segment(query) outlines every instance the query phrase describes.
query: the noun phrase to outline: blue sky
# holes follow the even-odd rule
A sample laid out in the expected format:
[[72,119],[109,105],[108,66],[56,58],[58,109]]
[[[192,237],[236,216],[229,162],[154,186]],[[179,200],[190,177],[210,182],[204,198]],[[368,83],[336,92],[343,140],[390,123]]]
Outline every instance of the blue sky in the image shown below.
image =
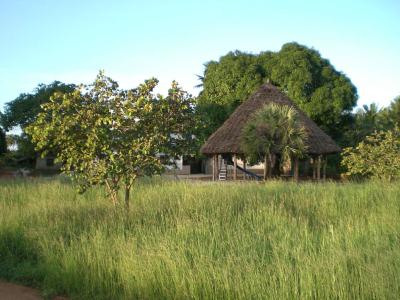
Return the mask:
[[347,74],[359,90],[359,105],[377,102],[381,107],[387,105],[395,96],[400,95],[400,0],[328,1],[287,1],[237,1],[231,0],[207,1],[152,1],[30,0],[0,0],[0,107],[23,92],[30,92],[39,83],[49,83],[55,80],[71,83],[90,83],[100,69],[105,69],[106,73],[126,88],[135,86],[143,80],[154,76],[160,80],[159,92],[165,92],[171,81],[176,80],[187,90],[195,95],[200,91],[193,87],[198,83],[196,74],[202,74],[204,62],[215,60],[229,51],[237,49],[254,53],[265,50],[279,50],[284,43],[294,41],[315,48],[339,70]]

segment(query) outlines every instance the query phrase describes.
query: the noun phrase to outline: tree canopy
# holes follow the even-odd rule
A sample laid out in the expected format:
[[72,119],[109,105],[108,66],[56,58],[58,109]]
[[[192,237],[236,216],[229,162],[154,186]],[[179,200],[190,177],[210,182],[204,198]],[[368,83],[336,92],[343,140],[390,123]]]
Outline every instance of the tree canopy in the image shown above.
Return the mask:
[[392,128],[396,126],[400,126],[400,96],[397,96],[390,104],[387,108],[385,108],[383,113],[384,117],[387,121],[387,127]]
[[289,43],[282,46],[281,50],[277,52],[262,52],[258,54],[251,54],[238,51],[228,53],[217,61],[211,61],[205,64],[204,74],[201,78],[203,88],[198,97],[199,111],[205,121],[209,125],[209,129],[205,133],[206,137],[222,124],[232,111],[263,83],[269,81],[281,89],[312,119],[324,130],[334,138],[339,139],[346,124],[351,121],[351,113],[357,102],[357,90],[346,75],[336,70],[329,60],[322,58],[318,51],[296,43]]
[[18,126],[22,129],[22,134],[15,139],[17,149],[13,151],[13,156],[16,160],[23,159],[34,160],[36,156],[36,152],[29,136],[26,135],[24,131],[26,127],[30,125],[41,111],[41,105],[50,101],[50,97],[56,92],[61,92],[65,93],[73,91],[75,86],[72,84],[65,84],[59,81],[55,81],[47,85],[45,84],[39,84],[32,93],[25,93],[21,94],[15,99],[5,104],[4,112],[0,114],[0,123],[6,132]]
[[384,110],[380,109],[376,103],[372,103],[369,105],[364,105],[356,110],[356,111],[353,115],[353,121],[350,125],[346,130],[344,134],[343,140],[345,141],[346,146],[354,146],[361,142],[366,136],[371,135],[374,131],[387,129],[387,120],[384,115]]
[[206,138],[220,126],[229,116],[256,88],[262,84],[266,77],[263,66],[259,63],[256,55],[249,54],[238,51],[235,51],[221,57],[219,61],[211,61],[205,64],[204,76],[200,77],[203,89],[200,93],[198,99],[198,110],[201,117],[206,125],[203,138]]
[[392,130],[382,131],[377,131],[368,136],[354,148],[344,148],[342,164],[346,169],[346,175],[352,177],[375,178],[390,180],[400,177],[400,131],[398,127],[396,127]]
[[354,121],[346,128],[343,139],[346,146],[355,146],[362,141],[366,137],[372,134],[376,131],[380,131],[391,130],[400,125],[400,95],[392,101],[388,107],[383,108],[379,108],[376,103],[372,103],[369,105],[364,105],[356,110],[352,117]]
[[0,155],[6,153],[7,151],[7,142],[6,135],[3,129],[0,128]]
[[75,87],[73,84],[66,84],[59,81],[55,81],[50,84],[39,84],[32,93],[25,93],[21,94],[15,99],[5,104],[4,112],[1,116],[1,124],[5,130],[9,130],[19,125],[22,129],[24,128],[34,121],[37,115],[41,110],[41,105],[48,102],[51,96],[56,92],[63,92],[65,93],[73,91]]
[[136,88],[129,90],[120,89],[117,83],[100,72],[93,84],[88,86],[82,86],[69,93],[55,93],[48,103],[42,105],[43,111],[39,113],[35,121],[25,129],[31,135],[37,150],[45,154],[52,150],[56,155],[56,160],[63,163],[62,171],[73,177],[82,191],[94,184],[104,184],[107,188],[109,194],[114,203],[118,203],[118,191],[123,185],[125,192],[125,202],[129,207],[129,194],[136,177],[157,174],[164,170],[164,165],[171,163],[173,158],[182,153],[187,152],[191,137],[190,131],[193,127],[193,99],[179,87],[177,83],[173,82],[167,97],[152,94],[158,82],[156,79],[147,80]]

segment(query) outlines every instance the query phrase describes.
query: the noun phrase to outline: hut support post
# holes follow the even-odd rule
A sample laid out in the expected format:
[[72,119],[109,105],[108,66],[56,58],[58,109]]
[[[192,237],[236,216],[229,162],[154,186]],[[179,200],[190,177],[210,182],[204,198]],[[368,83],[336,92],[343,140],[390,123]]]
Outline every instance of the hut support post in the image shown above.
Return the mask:
[[316,178],[316,168],[315,157],[313,157],[310,159],[311,161],[313,172],[313,180],[317,179]]
[[323,169],[322,167],[323,175],[323,179],[325,182],[326,178],[326,172],[327,162],[327,158],[328,157],[324,156],[323,161]]
[[294,180],[297,182],[299,178],[299,160],[296,156],[296,158],[294,158]]
[[310,168],[310,162],[307,158],[304,162],[304,171],[303,171],[306,177],[308,177]]
[[[246,159],[244,156],[243,161],[243,168],[246,172]],[[245,172],[243,176],[244,180],[246,180],[246,174]]]
[[213,181],[217,180],[216,179],[216,155],[213,155],[212,167]]
[[235,153],[233,157],[234,163],[234,168],[233,179],[236,180],[237,180],[237,156]]
[[319,181],[321,178],[321,155],[319,155],[317,161],[317,180]]

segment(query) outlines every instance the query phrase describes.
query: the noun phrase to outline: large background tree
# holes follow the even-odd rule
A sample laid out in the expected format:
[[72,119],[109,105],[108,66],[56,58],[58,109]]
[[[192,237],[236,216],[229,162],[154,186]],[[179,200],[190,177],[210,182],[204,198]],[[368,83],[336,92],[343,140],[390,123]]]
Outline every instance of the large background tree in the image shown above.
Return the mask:
[[334,138],[340,142],[344,130],[352,120],[351,113],[357,102],[357,90],[346,75],[336,70],[328,60],[321,57],[318,51],[296,43],[289,43],[284,45],[279,52],[262,52],[256,55],[237,51],[229,53],[218,60],[206,63],[204,74],[201,78],[203,89],[199,94],[198,107],[203,119],[209,126],[203,135],[206,137],[222,124],[233,110],[263,83],[269,80],[273,84],[277,86],[289,96],[312,119],[324,130]]
[[4,112],[0,116],[0,122],[5,131],[9,131],[15,128],[19,128],[23,131],[15,140],[18,149],[14,150],[16,158],[26,158],[34,160],[36,153],[30,138],[25,133],[25,128],[33,122],[41,110],[41,105],[49,102],[51,96],[56,92],[68,93],[74,91],[75,85],[71,84],[66,84],[59,81],[55,81],[47,85],[45,84],[39,84],[32,93],[25,93],[21,94],[15,99],[5,104]]
[[211,61],[205,64],[205,68],[204,75],[199,77],[202,82],[199,86],[203,88],[198,97],[198,111],[202,119],[205,124],[203,134],[203,138],[207,138],[212,133],[224,122],[235,109],[240,104],[258,87],[265,81],[266,75],[263,65],[259,63],[258,56],[238,51],[235,51],[221,57],[219,61]]
[[4,111],[1,116],[1,124],[5,130],[9,131],[15,127],[20,127],[23,129],[34,121],[37,115],[41,110],[41,105],[48,102],[51,96],[56,92],[61,92],[65,93],[74,91],[75,86],[72,84],[66,84],[59,81],[55,81],[47,85],[45,84],[40,84],[34,89],[33,93],[22,93],[15,99],[5,104]]

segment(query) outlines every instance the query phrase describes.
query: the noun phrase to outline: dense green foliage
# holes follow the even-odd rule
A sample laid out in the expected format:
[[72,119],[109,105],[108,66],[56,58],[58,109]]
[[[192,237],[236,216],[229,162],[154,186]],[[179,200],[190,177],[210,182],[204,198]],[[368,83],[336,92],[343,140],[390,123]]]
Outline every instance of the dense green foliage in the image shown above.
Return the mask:
[[382,117],[386,122],[386,128],[393,128],[396,126],[400,126],[400,96],[397,96],[390,104],[390,105],[382,110]]
[[1,155],[7,152],[7,141],[5,132],[1,127],[0,130],[0,155]]
[[219,127],[235,109],[242,102],[258,87],[262,84],[266,77],[263,67],[257,63],[257,56],[245,53],[239,51],[235,51],[221,57],[219,61],[210,61],[205,66],[204,76],[200,77],[203,89],[199,94],[198,105],[198,110],[206,126],[204,132],[205,138]]
[[70,184],[57,181],[44,180],[29,182],[0,182],[0,278],[37,286],[48,294],[65,294],[71,299],[390,299],[396,299],[400,293],[400,184],[369,182],[364,184],[306,183],[270,182],[263,184],[223,184],[168,182],[139,182],[135,194],[135,209],[128,214],[104,201],[103,189],[93,189],[82,195],[77,195]]
[[322,58],[317,51],[295,43],[284,44],[279,52],[262,52],[257,55],[249,54],[237,51],[228,53],[217,61],[207,62],[202,81],[203,90],[199,96],[199,110],[209,127],[205,133],[205,137],[220,126],[230,113],[264,82],[268,80],[283,91],[324,130],[333,137],[337,139],[341,137],[344,129],[351,121],[351,112],[356,104],[358,98],[356,89],[348,77],[334,68],[327,59]]
[[369,177],[390,180],[397,179],[400,175],[400,131],[398,127],[393,130],[375,132],[367,137],[354,148],[344,148],[342,164],[347,170],[346,175],[350,176]]
[[265,106],[254,114],[245,126],[242,133],[241,140],[242,148],[250,163],[253,164],[263,161],[265,162],[269,161],[269,165],[273,166],[273,154],[280,154],[282,164],[290,160],[295,157],[302,157],[306,151],[306,145],[305,143],[307,136],[305,129],[300,124],[296,110],[292,107],[274,104],[265,105]]
[[0,125],[7,131],[19,126],[22,130],[22,134],[14,139],[16,148],[9,154],[8,165],[20,165],[19,161],[23,160],[25,162],[30,161],[34,161],[36,154],[35,150],[30,138],[24,132],[25,128],[34,121],[38,113],[41,112],[41,105],[50,101],[50,97],[56,92],[71,92],[76,87],[72,84],[65,84],[56,80],[49,85],[39,84],[32,93],[25,93],[21,94],[14,100],[5,104],[4,112],[0,114]]
[[19,126],[23,129],[34,121],[37,115],[41,110],[41,105],[45,103],[49,102],[51,96],[56,92],[68,93],[73,91],[75,87],[73,84],[65,84],[55,80],[53,83],[47,85],[43,84],[39,84],[32,93],[25,93],[21,94],[14,100],[5,104],[4,112],[1,116],[1,124],[6,130],[10,130],[15,127]]
[[[55,93],[48,103],[42,105],[42,110],[31,125],[26,128],[26,132],[32,137],[32,141],[37,145],[36,149],[44,155],[52,152],[56,154],[56,161],[61,162],[63,172],[71,176],[79,185],[81,191],[85,191],[91,185],[101,184],[105,185],[114,204],[118,202],[117,192],[122,186],[125,191],[125,204],[129,207],[129,197],[131,188],[137,177],[162,173],[165,163],[186,151],[188,142],[187,136],[191,137],[190,132],[193,121],[193,100],[188,94],[180,89],[174,81],[167,97],[155,96],[153,91],[159,81],[155,79],[147,80],[136,89],[128,90],[121,90],[117,83],[100,72],[93,84],[89,86],[82,86],[70,93]],[[165,162],[158,156],[161,152],[164,156]]]
[[346,130],[344,139],[347,146],[355,146],[360,142],[367,136],[373,133],[374,131],[387,129],[388,124],[387,119],[383,110],[379,109],[377,103],[373,103],[369,105],[364,105],[360,108],[358,108],[354,114],[353,121],[350,127]]
[[394,127],[400,125],[400,97],[396,97],[387,108],[379,108],[377,104],[373,103],[369,105],[364,105],[355,112],[351,125],[346,129],[343,140],[345,145],[350,146],[354,146],[361,142],[366,136],[371,135],[374,131],[389,130],[396,128]]
[[19,135],[15,134],[6,134],[6,140],[8,149],[7,153],[3,154],[0,158],[0,168],[33,168],[35,164],[36,152],[34,151],[34,147],[29,137],[24,133]]

